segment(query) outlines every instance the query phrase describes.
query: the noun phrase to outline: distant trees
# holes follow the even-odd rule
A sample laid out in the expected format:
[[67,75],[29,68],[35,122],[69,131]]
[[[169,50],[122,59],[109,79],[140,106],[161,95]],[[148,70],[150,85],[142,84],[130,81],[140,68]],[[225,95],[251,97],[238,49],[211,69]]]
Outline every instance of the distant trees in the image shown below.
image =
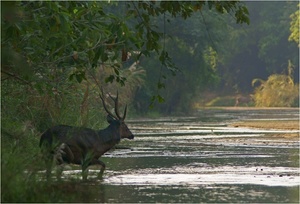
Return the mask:
[[[215,12],[208,9],[203,9],[201,13],[196,13],[191,16],[190,19],[184,20],[176,18],[171,20],[166,26],[166,35],[165,48],[174,63],[178,69],[154,69],[161,66],[159,60],[153,57],[146,59],[141,59],[141,66],[145,69],[147,74],[144,87],[137,93],[134,103],[139,103],[144,105],[139,107],[141,111],[148,108],[150,99],[154,93],[159,92],[164,98],[164,103],[155,105],[154,109],[162,113],[168,114],[172,113],[181,112],[185,113],[191,111],[192,106],[201,96],[201,92],[208,86],[215,86],[219,79],[217,71],[218,53],[216,50],[219,50],[221,41],[225,37],[223,32],[219,31],[225,27],[228,22],[224,16],[220,16]],[[160,78],[161,86],[157,87],[156,78]],[[157,25],[162,28],[164,25],[158,21]],[[174,77],[167,77],[171,75],[177,75]]]
[[[296,84],[299,80],[299,52],[298,48],[295,44],[288,41],[290,30],[289,24],[291,20],[290,15],[295,12],[295,6],[299,3],[295,2],[246,2],[251,22],[249,26],[237,25],[231,15],[219,15],[212,10],[203,8],[201,13],[194,13],[188,20],[183,20],[178,18],[170,19],[170,23],[166,24],[164,28],[162,19],[156,19],[155,24],[163,31],[163,27],[171,37],[166,36],[165,46],[169,56],[173,59],[174,64],[181,68],[180,71],[163,69],[161,71],[155,68],[160,67],[160,62],[153,57],[146,59],[142,58],[140,64],[146,71],[145,85],[137,93],[134,103],[141,111],[147,109],[152,95],[157,89],[156,78],[162,75],[161,81],[163,85],[160,91],[165,100],[163,104],[160,104],[154,107],[157,111],[166,113],[183,112],[191,111],[193,104],[205,98],[203,91],[209,92],[213,92],[220,95],[250,95],[253,91],[251,84],[253,79],[258,78],[265,80],[272,74],[282,74],[288,65],[289,59],[295,67],[294,72],[292,76]],[[169,75],[176,74],[176,77],[163,77]]]
[[[260,82],[259,86],[255,88],[253,96],[254,101],[256,106],[270,107],[274,106],[285,107],[295,106],[299,106],[299,84],[294,82],[294,72],[295,68],[291,61],[292,60],[288,60],[287,70],[288,74],[284,74],[284,69],[277,70],[279,71],[282,70],[280,74],[276,73],[269,76],[267,80],[253,79],[252,86],[256,85],[256,82]],[[293,41],[297,43],[299,48],[299,9],[288,16],[291,18],[290,27],[290,34],[288,37],[288,41]],[[284,57],[291,58],[297,64],[296,77],[298,77],[299,71],[299,49],[297,53],[289,52]],[[282,39],[278,38],[273,39],[271,43],[276,43]],[[290,12],[291,11],[282,13],[287,17]],[[282,18],[280,22],[285,22],[287,18]],[[291,8],[289,4],[284,7],[286,9]],[[299,81],[299,77],[295,80]],[[277,61],[274,58],[273,61]],[[300,3],[297,7],[299,8]],[[284,28],[282,25],[282,29]],[[282,54],[282,50],[280,53]],[[285,35],[281,36],[284,37]]]
[[300,46],[299,41],[299,21],[300,15],[299,17],[300,10],[299,12],[300,6],[300,4],[298,4],[298,10],[294,12],[294,13],[290,15],[291,20],[290,25],[290,31],[291,33],[289,37],[289,41],[294,41],[298,44],[298,48]]
[[[126,80],[120,72],[123,63],[127,61],[129,52],[138,51],[132,58],[138,59],[142,56],[150,56],[152,52],[156,54],[159,61],[167,69],[174,69],[171,59],[162,43],[165,39],[165,30],[158,30],[152,20],[163,16],[163,23],[170,19],[179,17],[185,19],[189,18],[194,12],[199,12],[207,5],[209,9],[214,9],[219,13],[233,13],[237,23],[249,23],[247,7],[238,2],[201,1],[189,2],[169,2],[163,1],[159,2],[153,1],[133,2],[43,2],[2,2],[2,48],[5,52],[2,71],[6,78],[11,78],[24,82],[35,81],[34,87],[39,89],[50,84],[50,90],[53,86],[52,82],[62,80],[62,76],[80,82],[85,79],[88,70],[92,70],[100,66],[109,66],[115,72],[106,78],[106,82],[116,81],[123,86]],[[38,83],[42,77],[44,83]]]
[[[65,103],[73,104],[89,104],[85,101],[97,98],[98,85],[109,85],[111,90],[124,87],[128,100],[134,100],[133,105],[140,111],[144,110],[158,102],[166,102],[158,107],[158,111],[168,113],[189,111],[193,103],[202,97],[201,93],[205,89],[221,92],[252,92],[251,82],[253,78],[267,78],[270,74],[282,72],[288,59],[298,68],[298,50],[294,43],[286,43],[290,33],[288,25],[296,20],[295,6],[296,2],[249,2],[243,3],[235,1],[194,1],[172,2],[165,1],[97,2],[42,2],[2,2],[2,44],[2,97],[7,101],[18,98],[22,92],[38,97],[48,108],[45,118],[51,115],[52,120],[58,117],[55,113],[61,113]],[[248,7],[250,12],[251,26],[238,27],[239,23],[249,24]],[[298,69],[295,69],[294,80],[298,81]],[[30,108],[36,103],[23,105]],[[34,110],[46,110],[42,106]],[[71,103],[67,101],[76,99]]]
[[227,41],[222,44],[228,48],[217,54],[222,59],[219,63],[218,69],[218,73],[222,75],[221,83],[218,90],[230,92],[236,91],[240,93],[248,93],[252,92],[251,81],[255,78],[262,78],[266,79],[269,75],[276,73],[280,74],[288,65],[288,60],[290,60],[296,67],[294,75],[293,75],[296,82],[298,81],[299,72],[297,68],[299,65],[299,48],[293,43],[289,43],[288,38],[290,34],[290,15],[295,12],[295,9],[298,3],[296,2],[259,2],[247,2],[246,4],[249,10],[250,14],[251,25],[245,27],[237,26],[233,24],[230,25],[229,30],[224,30],[228,35]]
[[[185,46],[178,36],[173,36],[182,45],[173,47],[165,29],[169,23],[175,19],[182,19],[181,25],[195,13],[199,13],[205,8],[214,12],[216,16],[226,13],[231,13],[237,23],[249,23],[247,8],[242,3],[235,1],[230,2],[210,1],[173,2],[161,1],[128,1],[124,2],[106,1],[69,2],[49,1],[17,1],[13,2],[1,2],[1,25],[2,29],[1,42],[2,54],[1,59],[1,84],[2,116],[6,122],[1,124],[6,128],[12,120],[19,125],[28,120],[35,128],[42,131],[51,123],[55,124],[59,123],[83,125],[99,124],[99,103],[97,103],[99,86],[107,86],[107,91],[114,91],[120,88],[126,103],[133,100],[142,84],[146,84],[146,102],[138,99],[134,106],[140,110],[147,110],[150,103],[161,102],[166,99],[173,99],[174,106],[189,107],[182,103],[181,98],[189,99],[193,92],[193,88],[182,98],[181,93],[189,88],[195,86],[185,82],[196,82],[192,77],[196,66],[186,67],[183,62],[176,67],[167,47],[171,48],[173,54],[181,46]],[[166,72],[177,72],[179,65],[182,70],[186,70],[186,77],[181,86],[173,87],[178,89],[177,95],[167,95],[168,92],[160,93],[156,90],[162,89],[173,80],[166,81],[167,77]],[[147,59],[155,62],[152,67],[146,68],[140,66],[139,62]],[[177,59],[190,60],[184,57],[185,50],[181,48]],[[209,79],[214,73],[207,71],[206,75]],[[196,73],[200,75],[201,69]],[[172,84],[176,84],[174,78]],[[153,73],[157,73],[148,78]]]

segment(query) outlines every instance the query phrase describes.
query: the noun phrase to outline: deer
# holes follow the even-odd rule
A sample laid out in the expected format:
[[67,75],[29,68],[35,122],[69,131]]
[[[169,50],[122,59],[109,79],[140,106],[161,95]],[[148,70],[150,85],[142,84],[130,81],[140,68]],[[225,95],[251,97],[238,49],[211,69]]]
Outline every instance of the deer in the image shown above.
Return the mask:
[[[55,163],[60,166],[66,163],[71,164],[81,165],[82,171],[82,179],[86,181],[88,174],[88,167],[92,165],[100,165],[101,167],[98,175],[98,179],[102,179],[106,164],[99,160],[102,155],[111,149],[123,139],[125,138],[130,139],[134,139],[134,136],[127,126],[124,121],[126,117],[127,105],[125,107],[123,116],[121,116],[119,112],[118,91],[115,98],[108,94],[113,101],[115,106],[115,116],[107,107],[104,98],[103,90],[101,90],[103,95],[99,94],[104,108],[107,114],[106,118],[109,126],[104,129],[96,130],[88,128],[63,125],[57,125],[46,130],[41,136],[39,145],[42,151],[46,164],[46,176],[48,181],[51,177],[51,171],[53,163]],[[60,175],[63,171],[61,168]]]

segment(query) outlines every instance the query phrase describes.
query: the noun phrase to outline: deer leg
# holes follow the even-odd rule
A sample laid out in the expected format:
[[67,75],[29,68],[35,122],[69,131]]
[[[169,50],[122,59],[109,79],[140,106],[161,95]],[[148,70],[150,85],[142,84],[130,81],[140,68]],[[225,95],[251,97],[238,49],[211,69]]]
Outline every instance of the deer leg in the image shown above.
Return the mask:
[[64,167],[64,164],[59,164],[61,165],[57,165],[56,173],[56,177],[58,181],[61,181],[61,178]]
[[48,182],[51,181],[51,174],[53,162],[53,157],[51,153],[47,152],[45,152],[43,158],[45,160],[46,172],[46,178]]
[[41,148],[42,148],[42,159],[43,159],[45,163],[46,173],[46,179],[48,182],[51,181],[51,174],[53,162],[53,155],[51,151],[51,148],[47,145],[44,144]]
[[[73,154],[68,146],[64,143],[62,143],[56,150],[55,152],[54,159],[56,163],[56,176],[57,180],[61,181],[61,177],[64,167],[64,158],[66,158],[67,154],[71,156],[71,158],[75,158],[73,156]],[[69,151],[65,152],[65,149]]]
[[88,168],[90,164],[90,162],[85,161],[84,163],[83,161],[82,168],[82,178],[83,180],[87,180],[88,172],[89,171]]
[[105,163],[104,163],[96,158],[94,158],[89,155],[88,154],[82,162],[82,176],[83,180],[86,180],[87,179],[88,171],[88,167],[91,165],[100,165],[101,167],[100,171],[97,178],[102,179],[105,168]]
[[88,167],[84,167],[86,168],[82,168],[82,178],[83,180],[87,180],[88,173],[89,171]]
[[98,175],[98,179],[102,179],[101,180],[103,179],[103,174],[105,170],[106,165],[105,164],[105,163],[97,159],[93,159],[91,162],[92,165],[100,165],[101,167]]
[[82,161],[82,178],[83,180],[87,180],[88,172],[88,168],[91,164],[91,158],[87,157]]
[[46,165],[46,178],[48,182],[51,180],[51,176],[52,166],[52,160],[48,159],[47,158]]

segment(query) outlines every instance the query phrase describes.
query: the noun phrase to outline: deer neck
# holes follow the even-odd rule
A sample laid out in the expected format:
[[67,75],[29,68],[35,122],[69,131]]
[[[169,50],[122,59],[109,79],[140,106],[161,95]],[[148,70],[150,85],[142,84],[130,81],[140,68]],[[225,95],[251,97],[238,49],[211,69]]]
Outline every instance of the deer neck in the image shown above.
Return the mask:
[[120,138],[120,133],[117,127],[115,127],[111,125],[108,126],[108,127],[102,130],[98,131],[98,135],[99,139],[102,143],[112,144],[116,144],[120,142],[121,136]]

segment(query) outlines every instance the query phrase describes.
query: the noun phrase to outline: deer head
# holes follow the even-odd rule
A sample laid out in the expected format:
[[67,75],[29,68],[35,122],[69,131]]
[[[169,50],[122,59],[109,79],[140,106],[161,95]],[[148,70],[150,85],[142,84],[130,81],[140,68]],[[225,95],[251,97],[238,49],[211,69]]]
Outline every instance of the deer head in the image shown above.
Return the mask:
[[118,91],[115,98],[113,97],[108,93],[108,95],[113,101],[115,105],[114,111],[115,109],[115,115],[107,108],[104,97],[103,89],[101,89],[100,99],[101,99],[103,106],[108,115],[107,116],[107,122],[112,125],[116,125],[119,129],[120,135],[121,138],[125,138],[132,139],[135,137],[133,135],[127,126],[124,121],[126,117],[127,109],[127,104],[125,107],[123,116],[120,115],[119,109],[118,96]]

